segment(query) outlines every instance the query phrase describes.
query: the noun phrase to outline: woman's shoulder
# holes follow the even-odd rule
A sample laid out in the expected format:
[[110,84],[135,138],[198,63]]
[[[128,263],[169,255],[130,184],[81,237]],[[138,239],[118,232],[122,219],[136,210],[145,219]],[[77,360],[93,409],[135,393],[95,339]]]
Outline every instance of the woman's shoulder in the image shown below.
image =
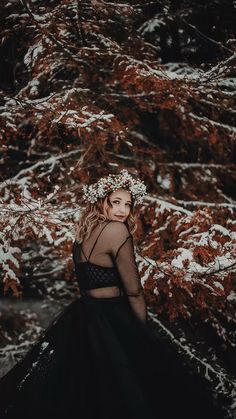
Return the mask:
[[109,220],[111,221],[107,222],[106,227],[104,231],[107,231],[107,234],[113,234],[123,236],[129,236],[130,234],[129,230],[127,226],[124,222],[116,220]]

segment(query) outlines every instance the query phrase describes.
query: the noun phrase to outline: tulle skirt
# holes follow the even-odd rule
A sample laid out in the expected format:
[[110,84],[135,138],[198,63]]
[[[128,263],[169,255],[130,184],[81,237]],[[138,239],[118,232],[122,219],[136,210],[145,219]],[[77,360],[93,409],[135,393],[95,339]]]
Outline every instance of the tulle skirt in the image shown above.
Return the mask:
[[167,342],[153,333],[149,324],[145,325],[136,317],[125,296],[106,298],[95,298],[83,296],[70,303],[53,321],[43,333],[24,358],[11,369],[0,381],[0,419],[48,419],[54,417],[60,419],[168,419],[176,417],[196,419],[200,417],[218,419],[223,417],[220,408],[214,405],[207,390],[205,381],[188,369],[183,363],[183,359]]

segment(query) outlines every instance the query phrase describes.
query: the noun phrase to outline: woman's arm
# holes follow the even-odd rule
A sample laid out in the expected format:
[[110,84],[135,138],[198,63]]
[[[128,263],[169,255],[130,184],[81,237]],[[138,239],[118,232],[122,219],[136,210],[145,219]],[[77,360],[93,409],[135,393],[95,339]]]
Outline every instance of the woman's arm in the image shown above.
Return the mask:
[[147,311],[142,286],[138,269],[135,258],[133,240],[131,235],[124,223],[120,222],[114,222],[109,224],[110,231],[107,233],[110,234],[109,243],[111,243],[111,255],[119,273],[127,296],[131,307],[139,319],[144,323],[146,323]]
[[115,258],[115,263],[123,283],[126,294],[128,296],[129,302],[133,310],[139,319],[145,324],[147,315],[145,299],[144,300],[143,290],[141,282],[139,273],[135,259],[134,251],[133,242],[132,236],[130,236],[119,249],[118,253]]

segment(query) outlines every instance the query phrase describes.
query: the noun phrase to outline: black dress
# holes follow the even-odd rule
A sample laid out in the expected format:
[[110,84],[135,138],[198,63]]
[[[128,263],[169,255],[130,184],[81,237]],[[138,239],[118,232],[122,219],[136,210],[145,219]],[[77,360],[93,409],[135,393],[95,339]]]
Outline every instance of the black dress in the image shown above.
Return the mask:
[[[221,409],[213,404],[205,384],[201,378],[191,374],[183,364],[181,357],[160,338],[153,334],[148,323],[145,323],[145,304],[142,287],[135,259],[132,237],[125,223],[112,221],[98,224],[82,246],[75,242],[73,249],[73,258],[81,295],[68,305],[52,322],[24,358],[11,369],[0,381],[0,419],[47,419],[51,418],[68,419],[171,419],[175,417],[196,419],[200,417],[218,419],[223,417]],[[108,287],[114,295],[107,296]]]

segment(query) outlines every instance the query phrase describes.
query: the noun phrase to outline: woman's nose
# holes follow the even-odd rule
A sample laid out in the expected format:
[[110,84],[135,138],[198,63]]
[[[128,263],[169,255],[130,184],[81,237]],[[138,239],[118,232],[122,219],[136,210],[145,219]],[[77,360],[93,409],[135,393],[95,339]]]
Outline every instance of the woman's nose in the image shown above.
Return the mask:
[[123,206],[120,207],[118,212],[122,214],[125,214],[125,207],[121,207]]

